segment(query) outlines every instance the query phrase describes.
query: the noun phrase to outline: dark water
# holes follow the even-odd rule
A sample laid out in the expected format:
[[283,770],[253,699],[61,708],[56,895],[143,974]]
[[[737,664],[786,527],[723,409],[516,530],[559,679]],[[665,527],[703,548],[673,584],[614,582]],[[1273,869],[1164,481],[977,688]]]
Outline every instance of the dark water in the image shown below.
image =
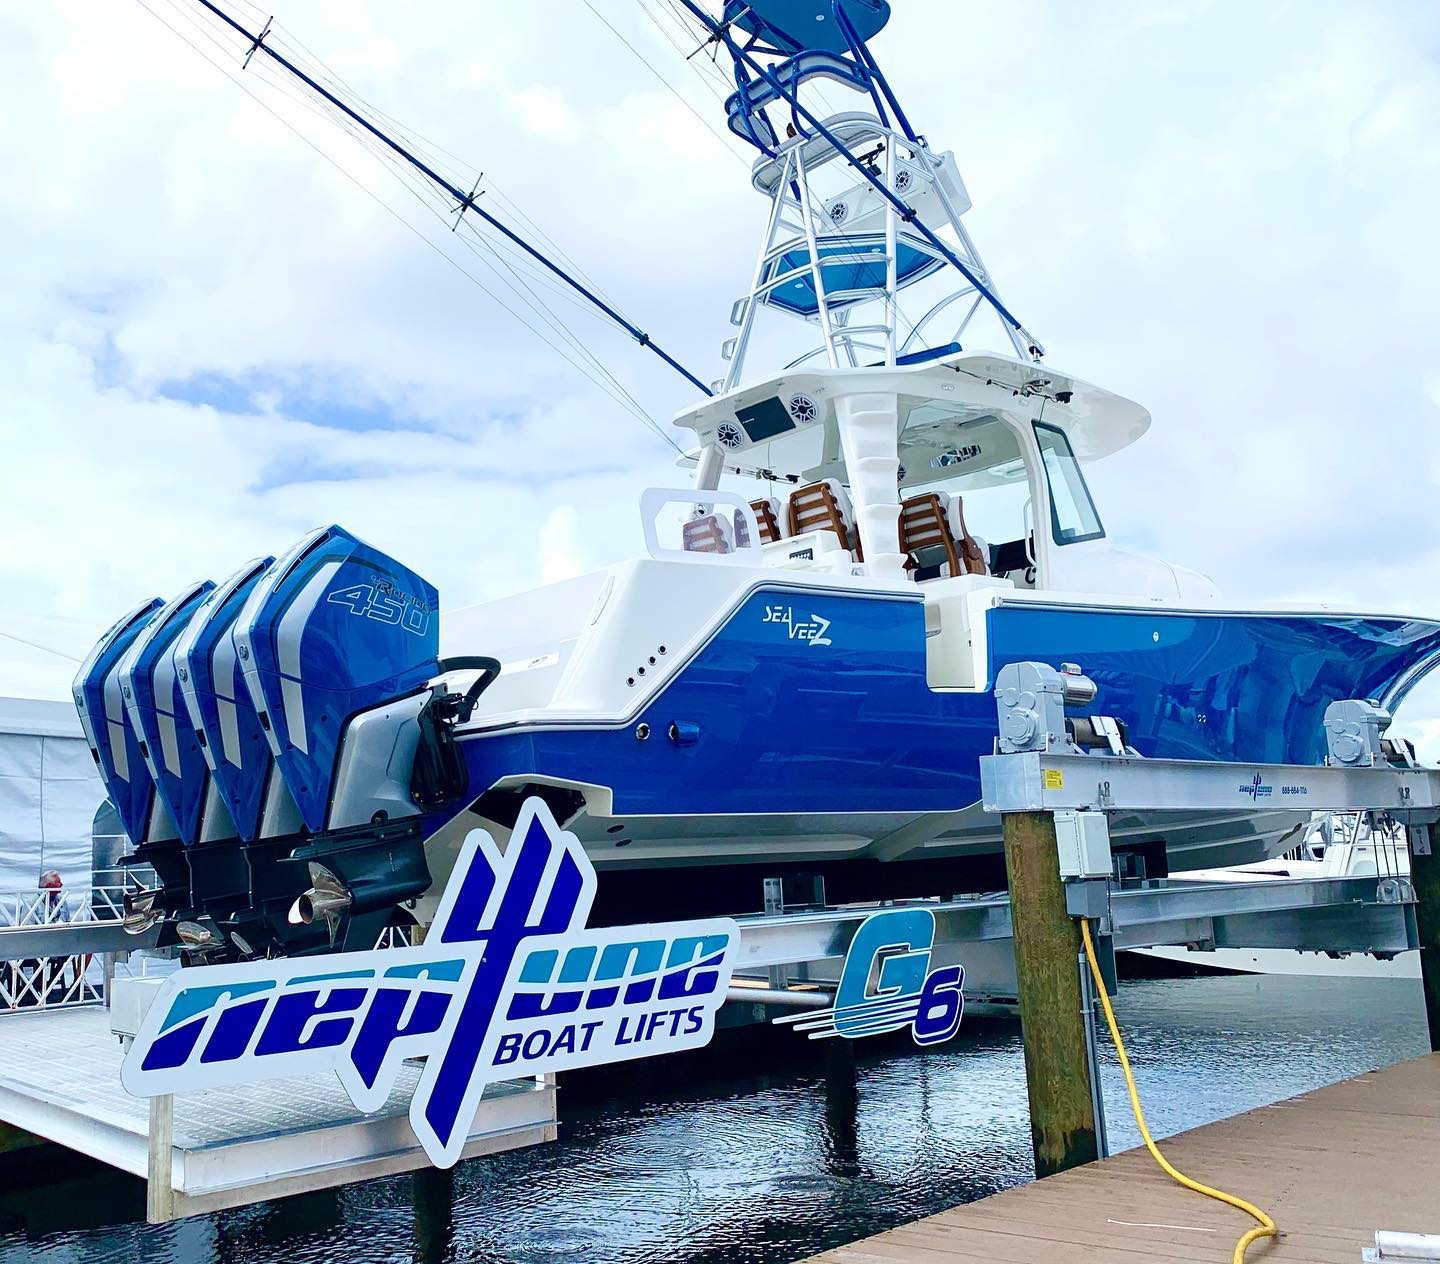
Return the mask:
[[[562,1085],[560,1143],[465,1165],[453,1177],[397,1178],[163,1227],[145,1226],[142,1186],[70,1155],[8,1167],[0,1175],[0,1260],[51,1264],[220,1261],[248,1264],[359,1261],[763,1262],[780,1264],[1026,1181],[1032,1176],[1018,1023],[976,1019],[949,1046],[921,1054],[902,1042],[862,1044],[851,1062],[842,1041],[802,1043],[790,1032],[735,1033],[704,1053],[571,1078]],[[1418,982],[1217,977],[1130,983],[1119,1010],[1153,1130],[1161,1136],[1422,1053],[1427,1047]],[[1113,1057],[1104,1071],[1113,1149],[1138,1143]]]

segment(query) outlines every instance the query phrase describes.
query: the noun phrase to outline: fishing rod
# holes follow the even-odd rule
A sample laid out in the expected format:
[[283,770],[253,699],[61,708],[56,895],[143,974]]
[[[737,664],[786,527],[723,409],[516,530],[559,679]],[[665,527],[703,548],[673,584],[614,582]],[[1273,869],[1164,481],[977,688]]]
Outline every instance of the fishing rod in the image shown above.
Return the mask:
[[250,45],[245,64],[258,52],[266,56],[404,160],[456,201],[456,212],[461,216],[471,211],[594,306],[642,347],[650,351],[708,397],[713,391],[654,340],[583,283],[552,260],[479,204],[479,182],[468,194],[453,184],[407,148],[339,98],[268,43],[269,23],[258,33],[254,33],[211,0],[198,0],[199,4],[248,41]]
[[[999,298],[919,216],[917,211],[891,190],[809,109],[800,101],[798,86],[787,87],[777,75],[732,38],[730,28],[738,18],[718,21],[694,0],[681,0],[682,4],[701,24],[710,35],[709,43],[723,43],[735,61],[761,79],[843,157],[900,215],[901,220],[916,231],[958,271],[990,305],[1001,318],[1023,338],[1032,358],[1039,359],[1045,350]],[[747,6],[741,12],[762,28],[770,27],[763,17]],[[834,6],[841,19],[842,30],[849,25],[839,0]],[[852,26],[845,34],[854,48],[854,34]]]

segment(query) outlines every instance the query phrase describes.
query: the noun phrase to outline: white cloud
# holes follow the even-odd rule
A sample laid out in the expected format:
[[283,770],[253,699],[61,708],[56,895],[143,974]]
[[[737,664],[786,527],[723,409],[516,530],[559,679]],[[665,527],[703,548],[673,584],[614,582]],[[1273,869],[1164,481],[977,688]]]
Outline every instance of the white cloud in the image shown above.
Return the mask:
[[[338,520],[417,567],[457,606],[636,550],[638,490],[679,479],[661,442],[391,216],[411,218],[516,311],[533,282],[468,251],[375,160],[271,85],[260,58],[240,77],[233,40],[217,49],[188,0],[146,0],[383,200],[377,203],[136,4],[83,0],[70,6],[13,6],[0,15],[1,230],[8,249],[0,305],[0,570],[7,595],[0,630],[25,635],[18,618],[68,618],[81,643],[133,601],[283,547],[315,522]],[[1430,223],[1440,202],[1440,13],[1424,3],[1262,2],[1238,11],[1215,0],[1015,8],[1005,3],[914,0],[875,46],[922,131],[956,152],[976,205],[968,221],[1010,304],[1047,344],[1055,364],[1143,401],[1157,418],[1149,437],[1094,469],[1106,521],[1119,538],[1212,574],[1235,597],[1318,597],[1371,608],[1434,612],[1440,601],[1440,535],[1433,526],[1440,463],[1429,446],[1440,417],[1440,274]],[[316,1],[277,13],[282,41],[298,36],[359,94],[428,138],[427,153],[462,188],[484,170],[482,206],[512,220],[521,208],[639,323],[707,377],[716,373],[731,300],[747,279],[763,212],[740,161],[580,6],[561,24],[552,5]],[[691,393],[651,358],[547,288],[540,291],[648,412],[663,422]],[[714,127],[724,130],[717,100],[636,7],[607,15]],[[4,642],[0,691],[54,693],[66,662]],[[1440,687],[1424,686],[1408,709],[1436,743]],[[252,396],[242,413],[223,391]]]
[[588,552],[581,538],[579,513],[572,504],[562,504],[551,511],[540,527],[538,545],[540,578],[542,583],[556,583],[583,573],[581,563]]
[[558,91],[547,86],[534,86],[511,94],[510,99],[521,125],[529,131],[544,137],[564,140],[573,144],[579,139],[575,134],[577,121],[575,114]]

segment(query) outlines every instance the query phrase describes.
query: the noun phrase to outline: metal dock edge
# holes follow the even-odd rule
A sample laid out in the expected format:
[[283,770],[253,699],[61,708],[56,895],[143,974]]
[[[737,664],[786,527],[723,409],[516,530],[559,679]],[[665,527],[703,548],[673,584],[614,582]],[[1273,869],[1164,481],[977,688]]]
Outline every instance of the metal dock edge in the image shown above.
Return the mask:
[[[7,1015],[0,1027],[0,1120],[149,1181],[151,1221],[161,1221],[430,1167],[409,1126],[407,1110],[419,1069],[407,1068],[383,1109],[369,1116],[357,1112],[336,1078],[328,1074],[147,1101],[128,1095],[118,1081],[123,1052],[104,1009],[90,1008]],[[493,1086],[483,1098],[464,1152],[467,1158],[553,1141],[556,1135],[556,1093],[553,1083],[527,1079]],[[170,1180],[163,1180],[167,1150]]]

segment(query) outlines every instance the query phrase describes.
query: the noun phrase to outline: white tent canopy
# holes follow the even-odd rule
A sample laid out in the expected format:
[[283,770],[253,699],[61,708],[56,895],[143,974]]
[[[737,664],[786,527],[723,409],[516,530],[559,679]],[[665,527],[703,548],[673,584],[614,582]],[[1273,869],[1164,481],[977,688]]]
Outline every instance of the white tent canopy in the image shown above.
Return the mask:
[[93,821],[106,796],[71,702],[0,697],[0,891],[34,890],[44,870],[58,870],[67,890],[91,885]]

